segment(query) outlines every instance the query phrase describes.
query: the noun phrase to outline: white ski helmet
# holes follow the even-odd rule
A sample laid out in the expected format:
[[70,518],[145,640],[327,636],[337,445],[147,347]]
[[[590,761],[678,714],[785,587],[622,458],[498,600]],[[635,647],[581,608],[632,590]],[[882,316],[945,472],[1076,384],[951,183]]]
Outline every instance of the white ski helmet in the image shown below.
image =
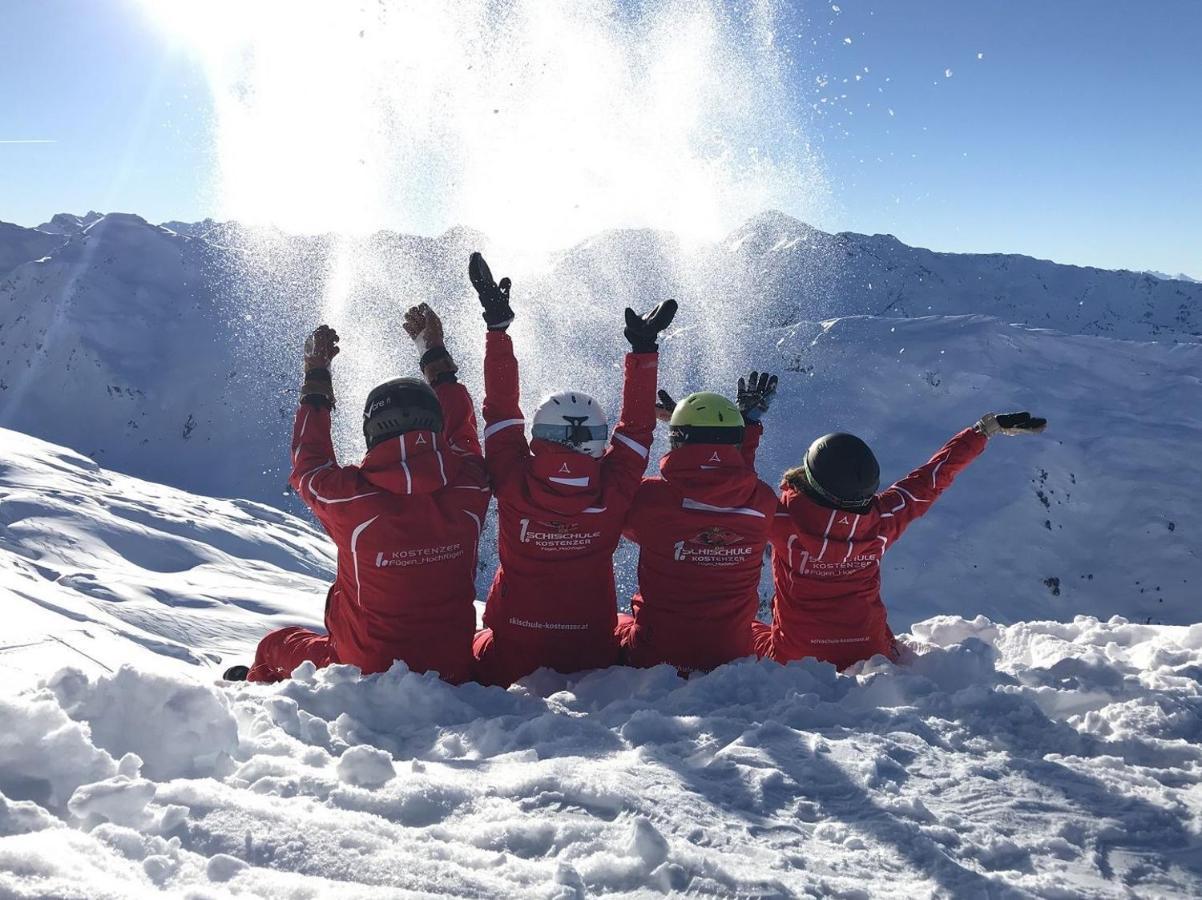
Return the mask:
[[604,454],[608,436],[608,423],[604,412],[592,397],[581,392],[565,391],[549,395],[539,405],[532,420],[532,437],[561,444],[598,459]]

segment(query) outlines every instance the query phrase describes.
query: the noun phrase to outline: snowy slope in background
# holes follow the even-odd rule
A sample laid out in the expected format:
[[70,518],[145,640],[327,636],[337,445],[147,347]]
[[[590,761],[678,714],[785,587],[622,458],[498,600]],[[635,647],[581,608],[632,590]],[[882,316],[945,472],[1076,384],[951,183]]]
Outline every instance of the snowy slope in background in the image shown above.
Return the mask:
[[848,430],[862,435],[876,449],[885,483],[896,480],[927,459],[950,436],[988,410],[1031,409],[1049,417],[1052,424],[1042,437],[996,438],[939,502],[890,549],[883,572],[892,621],[903,626],[937,613],[984,614],[1001,621],[1120,614],[1137,621],[1188,623],[1202,619],[1202,510],[1187,498],[1202,497],[1202,469],[1195,449],[1202,446],[1202,344],[1140,343],[1030,329],[979,316],[891,321],[864,317],[769,332],[759,338],[767,357],[769,344],[791,376],[767,422],[759,470],[771,478],[796,461],[800,447],[824,431]]
[[31,686],[61,666],[71,665],[94,673],[113,672],[126,662],[148,670],[220,670],[218,662],[245,659],[265,630],[287,624],[320,624],[326,588],[334,573],[334,560],[328,540],[304,522],[273,508],[250,502],[209,499],[107,471],[75,452],[0,428],[0,587],[5,623],[0,650],[0,677],[7,692]]
[[[1030,407],[1053,421],[1046,437],[998,441],[938,506],[893,549],[885,586],[899,626],[939,613],[986,614],[1002,621],[1086,613],[1173,624],[1198,620],[1200,510],[1182,498],[1202,495],[1202,467],[1193,463],[1202,417],[1202,345],[1197,338],[1202,286],[1131,273],[1069,267],[1021,257],[943,254],[910,248],[887,236],[827,235],[777,213],[764,213],[717,246],[684,249],[672,235],[647,231],[607,231],[522,274],[495,256],[497,274],[512,274],[519,317],[512,330],[521,360],[527,411],[542,392],[568,386],[593,392],[615,413],[622,352],[621,309],[676,295],[682,302],[675,332],[662,342],[661,381],[670,391],[733,387],[736,376],[752,367],[781,369],[781,397],[770,417],[759,469],[770,482],[795,463],[814,436],[838,428],[860,433],[875,445],[888,480],[925,460],[946,438],[987,411]],[[213,222],[152,226],[134,215],[59,216],[21,240],[68,242],[0,276],[0,424],[75,448],[105,467],[209,495],[244,497],[302,512],[284,493],[288,440],[298,378],[297,349],[310,327],[327,318],[345,338],[336,369],[336,438],[344,459],[359,457],[359,400],[380,378],[413,370],[412,349],[397,327],[401,308],[425,299],[442,311],[463,379],[480,400],[483,329],[463,265],[470,249],[492,250],[486,237],[460,227],[434,239],[382,232],[362,238],[296,237]],[[619,553],[620,594],[633,591],[629,548]]]

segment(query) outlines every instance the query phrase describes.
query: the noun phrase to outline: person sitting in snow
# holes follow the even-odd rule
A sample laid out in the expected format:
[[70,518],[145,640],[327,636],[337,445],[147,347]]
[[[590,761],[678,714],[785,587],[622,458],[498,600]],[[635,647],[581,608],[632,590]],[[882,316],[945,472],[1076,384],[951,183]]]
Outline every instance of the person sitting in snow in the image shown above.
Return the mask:
[[754,460],[762,430],[760,419],[776,393],[777,377],[753,372],[749,381],[739,380],[738,405],[715,393],[694,393],[675,404],[665,392],[660,393],[662,410],[672,409],[669,420],[670,450],[660,461],[660,477],[644,479],[631,509],[624,535],[639,546],[638,590],[632,599],[632,616],[621,616],[619,635],[627,664],[643,668],[667,662],[682,671],[707,670],[754,652],[750,629],[759,605],[758,587],[764,552],[778,503],[774,489],[756,476]]
[[425,303],[407,311],[403,326],[421,352],[420,365],[424,378],[394,378],[374,388],[367,397],[362,425],[368,452],[360,465],[340,466],[335,458],[330,417],[335,400],[329,366],[339,350],[337,333],[322,324],[305,343],[305,377],[293,432],[291,484],[338,546],[337,576],[326,601],[326,636],[294,626],[270,633],[259,643],[253,666],[231,668],[225,678],[265,682],[283,680],[304,660],[320,665],[351,663],[365,673],[382,672],[401,659],[415,672],[435,671],[452,684],[471,679],[473,660],[471,646],[475,629],[474,588],[479,537],[491,494],[478,439],[472,398],[456,378],[457,368],[444,343],[442,323]]
[[612,560],[629,507],[645,471],[656,420],[657,338],[675,317],[676,301],[667,300],[642,317],[627,307],[624,333],[632,348],[625,358],[622,408],[619,421],[611,436],[604,411],[590,395],[571,390],[550,394],[535,409],[528,442],[519,397],[519,368],[507,329],[513,320],[509,278],[496,283],[482,255],[471,254],[468,274],[479,296],[487,329],[484,364],[485,394],[483,406],[485,459],[498,500],[498,566],[484,610],[484,628],[475,638],[476,678],[484,684],[506,686],[543,666],[567,673],[610,666],[618,662],[616,595]]
[[780,513],[776,516],[772,536],[774,595],[772,625],[756,622],[752,625],[757,655],[783,662],[811,656],[844,668],[877,654],[896,660],[899,654],[881,597],[880,559],[913,521],[926,513],[962,470],[982,453],[993,435],[1027,435],[1043,432],[1047,420],[1024,413],[988,414],[973,426],[958,433],[924,465],[879,494],[879,466],[870,448],[860,438],[844,433],[828,434],[811,443],[802,464],[784,473]]

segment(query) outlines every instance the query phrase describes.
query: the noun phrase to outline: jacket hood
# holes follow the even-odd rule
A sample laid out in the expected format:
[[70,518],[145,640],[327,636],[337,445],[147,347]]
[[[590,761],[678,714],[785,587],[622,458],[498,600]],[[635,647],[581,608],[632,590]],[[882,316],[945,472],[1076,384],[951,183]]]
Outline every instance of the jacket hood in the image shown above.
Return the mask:
[[[793,523],[802,533],[822,536],[837,514],[857,517],[859,529],[866,529],[876,524],[879,520],[879,504],[876,496],[872,499],[868,507],[862,511],[844,510],[821,504],[788,482],[781,483],[780,503],[785,509]],[[857,533],[867,533],[862,530]]]
[[428,494],[443,488],[455,478],[461,464],[460,455],[446,444],[445,436],[428,430],[407,432],[396,438],[390,438],[369,450],[360,467],[361,474],[370,482],[380,488],[399,495],[413,495]]
[[527,480],[527,488],[532,500],[547,510],[566,515],[574,515],[597,504],[601,495],[601,461],[553,442],[536,439],[531,442],[532,459],[531,466],[532,478]]
[[687,444],[665,453],[660,462],[660,470],[664,479],[685,497],[712,505],[728,507],[744,505],[752,500],[759,481],[757,473],[745,463],[740,447],[736,445]]

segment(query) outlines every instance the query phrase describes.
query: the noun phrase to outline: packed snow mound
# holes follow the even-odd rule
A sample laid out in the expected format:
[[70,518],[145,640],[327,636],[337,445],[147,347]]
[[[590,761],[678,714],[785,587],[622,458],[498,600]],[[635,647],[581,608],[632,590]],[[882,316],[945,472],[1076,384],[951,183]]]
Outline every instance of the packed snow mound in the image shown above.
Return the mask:
[[[205,498],[103,470],[80,454],[0,428],[0,599],[6,616],[0,652],[0,670],[7,692],[20,689],[62,666],[73,665],[92,673],[114,672],[126,661],[153,672],[204,667],[215,672],[227,657],[243,661],[266,630],[286,624],[320,624],[325,592],[334,571],[333,549],[326,538],[304,522],[276,509],[249,502]],[[152,708],[130,697],[129,719],[111,720],[108,726],[133,731]]]
[[[1031,896],[1199,896],[1202,882],[1202,627],[1143,626],[1117,619],[998,624],[943,616],[915,627],[905,666],[873,660],[845,676],[814,660],[782,666],[744,661],[683,681],[671,669],[616,669],[575,678],[538,673],[516,689],[453,687],[397,666],[367,679],[348,666],[317,672],[307,665],[281,686],[217,685],[126,668],[110,674],[61,673],[41,689],[0,701],[0,893],[11,897],[122,897],[154,892],[284,898],[454,896],[579,898],[659,895],[800,897]],[[113,728],[133,702],[152,710],[137,728]]]

